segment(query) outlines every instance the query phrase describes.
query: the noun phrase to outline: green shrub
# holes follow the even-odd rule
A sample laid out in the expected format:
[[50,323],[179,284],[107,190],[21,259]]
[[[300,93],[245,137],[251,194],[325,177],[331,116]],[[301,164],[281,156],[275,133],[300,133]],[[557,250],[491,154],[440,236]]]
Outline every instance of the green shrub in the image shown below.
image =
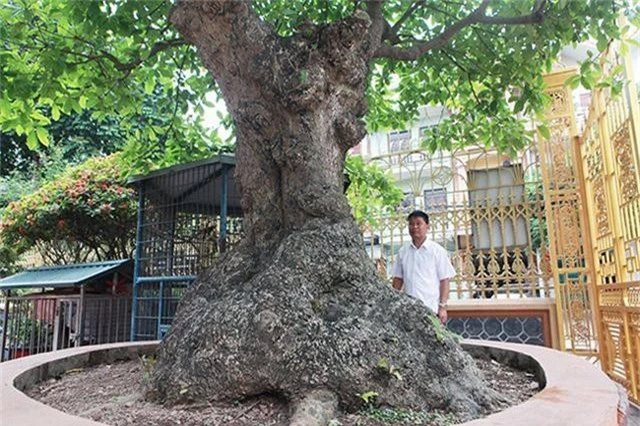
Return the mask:
[[137,198],[133,189],[126,186],[126,171],[119,160],[118,154],[106,157],[91,159],[67,170],[55,179],[44,184],[40,189],[9,204],[0,215],[0,245],[12,247],[18,255],[36,247],[47,263],[66,263],[131,257],[134,245]]

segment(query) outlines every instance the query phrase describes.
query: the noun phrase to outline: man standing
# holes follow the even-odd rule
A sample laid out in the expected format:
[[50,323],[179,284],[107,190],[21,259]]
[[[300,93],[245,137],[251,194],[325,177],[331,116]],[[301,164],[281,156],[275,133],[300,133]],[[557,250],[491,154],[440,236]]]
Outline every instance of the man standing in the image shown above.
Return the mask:
[[392,285],[396,290],[401,290],[404,283],[404,293],[419,299],[437,314],[441,322],[445,325],[447,318],[447,303],[449,292],[449,279],[453,278],[456,274],[445,249],[438,244],[427,239],[427,232],[429,228],[429,217],[425,212],[417,210],[408,215],[409,233],[413,241],[403,246],[398,253],[392,273],[393,278]]

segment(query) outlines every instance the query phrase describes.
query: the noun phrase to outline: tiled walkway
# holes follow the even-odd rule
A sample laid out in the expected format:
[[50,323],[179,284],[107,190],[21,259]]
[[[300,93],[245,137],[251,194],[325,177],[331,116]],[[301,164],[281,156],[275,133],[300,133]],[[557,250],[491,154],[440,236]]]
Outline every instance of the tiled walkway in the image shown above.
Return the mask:
[[[630,402],[630,410],[627,426],[640,426],[640,407]],[[597,356],[586,356],[585,359],[594,365],[599,366],[599,360]]]
[[627,426],[640,426],[640,408],[631,404],[630,414],[628,424]]

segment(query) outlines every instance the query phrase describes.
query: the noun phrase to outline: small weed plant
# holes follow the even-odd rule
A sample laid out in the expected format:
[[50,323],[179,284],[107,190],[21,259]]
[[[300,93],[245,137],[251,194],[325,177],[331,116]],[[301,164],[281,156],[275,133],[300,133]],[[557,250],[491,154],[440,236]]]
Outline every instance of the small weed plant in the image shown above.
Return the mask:
[[392,425],[418,425],[441,426],[447,426],[456,424],[456,420],[455,416],[451,414],[447,414],[435,411],[431,412],[424,411],[420,411],[398,408],[389,408],[375,407],[370,405],[362,409],[360,414],[375,420]]
[[403,380],[398,368],[391,364],[384,358],[380,358],[376,366],[377,369],[396,378],[397,380],[401,381]]
[[440,343],[444,343],[447,337],[449,337],[459,343],[463,339],[460,335],[451,331],[442,324],[437,316],[433,315],[428,315],[427,317],[432,324],[436,335],[436,340]]

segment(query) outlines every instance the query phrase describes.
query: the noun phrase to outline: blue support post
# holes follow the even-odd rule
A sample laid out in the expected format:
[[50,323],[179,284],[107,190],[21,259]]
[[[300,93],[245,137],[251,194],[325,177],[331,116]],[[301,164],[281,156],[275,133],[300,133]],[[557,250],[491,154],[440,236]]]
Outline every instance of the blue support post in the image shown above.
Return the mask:
[[228,198],[228,179],[229,167],[226,165],[222,165],[221,197],[220,204],[220,240],[219,242],[220,252],[225,252],[226,250],[227,222]]
[[159,290],[158,305],[158,319],[157,324],[156,339],[161,339],[162,337],[161,329],[162,319],[162,314],[164,298],[164,291],[165,281],[161,281],[160,284]]
[[130,340],[135,341],[137,330],[137,322],[136,322],[138,310],[138,282],[140,274],[141,265],[142,243],[142,227],[144,220],[144,207],[145,202],[144,193],[145,186],[144,182],[140,182],[138,186],[139,198],[138,209],[137,213],[136,242],[134,266],[132,299],[131,322],[131,333]]

